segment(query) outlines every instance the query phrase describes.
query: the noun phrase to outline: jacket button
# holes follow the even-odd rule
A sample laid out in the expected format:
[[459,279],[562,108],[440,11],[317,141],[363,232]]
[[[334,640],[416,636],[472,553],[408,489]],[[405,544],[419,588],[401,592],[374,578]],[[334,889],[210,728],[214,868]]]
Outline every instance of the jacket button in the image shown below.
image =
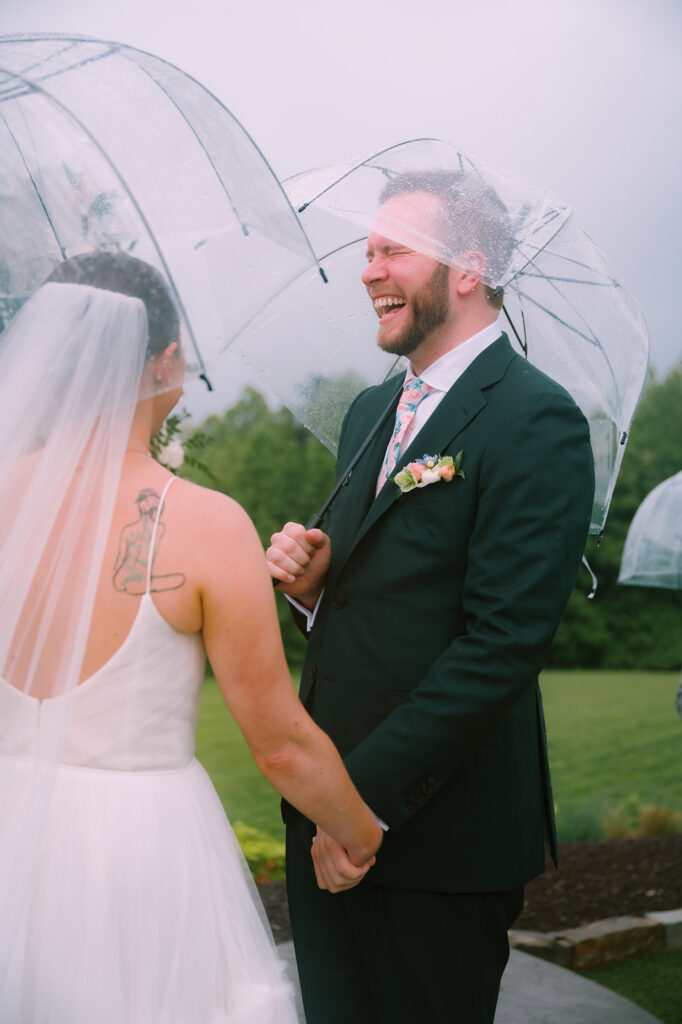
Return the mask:
[[316,679],[318,668],[316,664],[310,666],[308,673],[310,679],[314,682]]
[[336,609],[342,609],[346,604],[346,599],[342,593],[337,593],[333,600],[333,604]]

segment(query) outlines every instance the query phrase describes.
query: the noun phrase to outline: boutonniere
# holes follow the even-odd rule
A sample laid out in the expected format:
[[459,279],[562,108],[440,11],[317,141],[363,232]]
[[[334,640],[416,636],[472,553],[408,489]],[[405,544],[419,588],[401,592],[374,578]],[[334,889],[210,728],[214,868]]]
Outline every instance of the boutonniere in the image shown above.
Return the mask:
[[460,469],[464,450],[460,450],[453,460],[452,456],[425,455],[421,458],[410,463],[392,478],[400,490],[402,495],[416,488],[422,488],[442,480],[446,482],[450,482],[457,477],[464,479],[466,474]]

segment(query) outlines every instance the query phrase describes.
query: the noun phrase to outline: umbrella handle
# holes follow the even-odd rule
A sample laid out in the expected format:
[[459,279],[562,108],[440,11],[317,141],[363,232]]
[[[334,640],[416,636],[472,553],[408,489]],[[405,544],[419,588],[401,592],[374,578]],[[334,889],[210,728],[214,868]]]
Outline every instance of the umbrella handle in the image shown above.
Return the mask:
[[[319,512],[313,514],[306,523],[306,529],[320,528],[328,511],[340,491],[349,481],[353,470],[391,414],[395,411],[396,403],[403,386],[403,381],[401,380],[400,388],[392,397],[389,403],[363,443],[355,454],[342,478],[337,483],[325,501]],[[273,587],[277,587],[280,581],[273,577]]]

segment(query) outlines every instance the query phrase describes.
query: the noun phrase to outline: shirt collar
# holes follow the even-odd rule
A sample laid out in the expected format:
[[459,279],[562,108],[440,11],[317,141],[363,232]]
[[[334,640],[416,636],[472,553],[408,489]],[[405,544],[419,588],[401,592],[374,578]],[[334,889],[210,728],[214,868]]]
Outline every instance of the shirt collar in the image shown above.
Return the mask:
[[[480,353],[500,337],[501,329],[497,320],[446,353],[428,367],[421,375],[421,379],[435,390],[447,392]],[[407,372],[406,381],[416,376],[411,364]]]

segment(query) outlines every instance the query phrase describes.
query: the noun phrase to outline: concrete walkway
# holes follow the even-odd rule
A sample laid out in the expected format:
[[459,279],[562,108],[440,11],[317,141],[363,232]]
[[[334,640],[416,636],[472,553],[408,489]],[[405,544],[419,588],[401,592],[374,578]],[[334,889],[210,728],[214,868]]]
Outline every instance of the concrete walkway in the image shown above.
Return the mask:
[[[512,950],[509,963],[503,977],[495,1024],[660,1024],[656,1018],[622,997],[574,972],[516,950]],[[290,975],[299,988],[292,941],[278,946],[278,952],[288,962]],[[299,993],[298,1001],[299,1021],[306,1024]]]

